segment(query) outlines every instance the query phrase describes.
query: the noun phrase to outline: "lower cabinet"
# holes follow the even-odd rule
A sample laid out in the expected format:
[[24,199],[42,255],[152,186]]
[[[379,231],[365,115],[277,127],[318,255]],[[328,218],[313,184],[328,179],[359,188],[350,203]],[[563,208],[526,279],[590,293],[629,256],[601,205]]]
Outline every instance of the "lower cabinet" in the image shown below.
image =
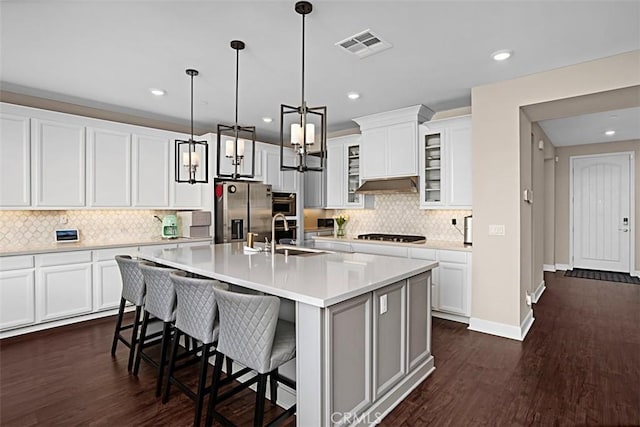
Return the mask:
[[93,307],[92,296],[92,276],[91,251],[74,252],[40,255],[36,256],[37,275],[36,283],[37,321],[43,321],[55,320],[91,312]]
[[326,337],[327,382],[330,386],[326,392],[328,405],[326,417],[332,425],[346,425],[377,401],[381,399],[423,362],[431,356],[430,347],[431,316],[430,309],[430,273],[427,272],[327,308],[325,320]]
[[0,271],[0,330],[30,325],[35,323],[35,270],[32,268],[28,269],[24,269],[5,271]]
[[115,255],[128,255],[133,256],[137,251],[138,247],[126,247],[128,248],[106,249],[93,251],[93,311],[99,311],[118,308],[120,302],[122,290],[122,281],[120,271],[115,259]]

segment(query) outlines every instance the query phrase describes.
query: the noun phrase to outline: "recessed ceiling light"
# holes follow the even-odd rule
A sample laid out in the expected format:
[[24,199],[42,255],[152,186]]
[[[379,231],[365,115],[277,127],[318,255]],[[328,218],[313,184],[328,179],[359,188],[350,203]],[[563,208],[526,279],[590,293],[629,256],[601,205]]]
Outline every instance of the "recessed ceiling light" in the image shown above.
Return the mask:
[[354,100],[359,99],[360,95],[359,93],[355,92],[349,92],[347,95],[348,98],[352,100]]
[[504,50],[499,50],[494,52],[491,54],[491,58],[496,61],[503,61],[508,59],[512,56],[513,52],[513,51],[506,49],[502,49]]
[[161,89],[155,88],[151,88],[149,89],[152,94],[156,96],[164,96],[166,93],[166,91]]
[[615,130],[607,130],[606,132],[605,130],[605,135],[610,136],[612,136],[616,134]]
[[273,120],[272,118],[268,117],[264,117],[262,118],[263,122],[267,123],[271,123]]

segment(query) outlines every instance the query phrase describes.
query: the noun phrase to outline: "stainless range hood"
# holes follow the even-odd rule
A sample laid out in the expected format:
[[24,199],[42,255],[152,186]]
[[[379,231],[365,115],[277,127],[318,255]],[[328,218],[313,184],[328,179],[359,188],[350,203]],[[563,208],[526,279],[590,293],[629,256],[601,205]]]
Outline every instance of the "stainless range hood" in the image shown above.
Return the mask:
[[360,187],[354,192],[361,194],[386,194],[409,193],[417,193],[418,189],[417,184],[417,177],[410,176],[408,177],[390,178],[382,179],[373,179],[364,181]]

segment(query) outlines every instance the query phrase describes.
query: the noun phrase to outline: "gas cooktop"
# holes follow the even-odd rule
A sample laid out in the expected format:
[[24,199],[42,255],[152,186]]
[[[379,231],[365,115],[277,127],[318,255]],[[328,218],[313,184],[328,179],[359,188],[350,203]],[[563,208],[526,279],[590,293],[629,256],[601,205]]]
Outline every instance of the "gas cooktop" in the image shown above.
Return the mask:
[[371,233],[369,234],[362,234],[357,236],[357,239],[364,240],[373,240],[394,242],[409,243],[422,243],[426,241],[426,236],[407,235],[389,234]]

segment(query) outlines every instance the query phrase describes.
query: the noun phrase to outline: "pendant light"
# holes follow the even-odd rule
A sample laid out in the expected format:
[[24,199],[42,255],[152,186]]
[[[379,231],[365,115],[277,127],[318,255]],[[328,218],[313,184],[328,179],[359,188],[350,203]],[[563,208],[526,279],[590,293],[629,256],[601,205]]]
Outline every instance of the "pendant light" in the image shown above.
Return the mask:
[[[300,106],[296,107],[282,104],[280,118],[280,160],[281,170],[296,170],[300,172],[311,171],[323,171],[326,154],[326,106],[320,107],[308,107],[305,98],[305,18],[312,10],[312,4],[306,1],[300,1],[295,4],[295,11],[302,16],[302,81],[301,102]],[[297,153],[297,165],[285,165],[284,152],[285,144],[291,144]],[[310,154],[320,158],[320,166],[310,166],[307,159]]]
[[[238,99],[239,65],[239,51],[245,49],[245,43],[239,40],[233,40],[230,44],[231,48],[236,51],[236,74],[235,97],[235,123],[233,126],[218,124],[217,129],[217,178],[231,178],[233,181],[241,178],[253,178],[255,173],[255,126],[238,126]],[[251,143],[251,172],[246,174],[241,173],[241,169],[247,147],[247,142]],[[224,156],[229,159],[233,168],[232,173],[224,173],[221,169],[223,142],[224,142]]]
[[192,184],[208,182],[208,145],[206,141],[195,141],[193,133],[193,78],[200,73],[194,69],[187,69],[185,73],[191,77],[191,136],[188,141],[182,140],[175,140],[175,181],[179,183],[187,183]]

